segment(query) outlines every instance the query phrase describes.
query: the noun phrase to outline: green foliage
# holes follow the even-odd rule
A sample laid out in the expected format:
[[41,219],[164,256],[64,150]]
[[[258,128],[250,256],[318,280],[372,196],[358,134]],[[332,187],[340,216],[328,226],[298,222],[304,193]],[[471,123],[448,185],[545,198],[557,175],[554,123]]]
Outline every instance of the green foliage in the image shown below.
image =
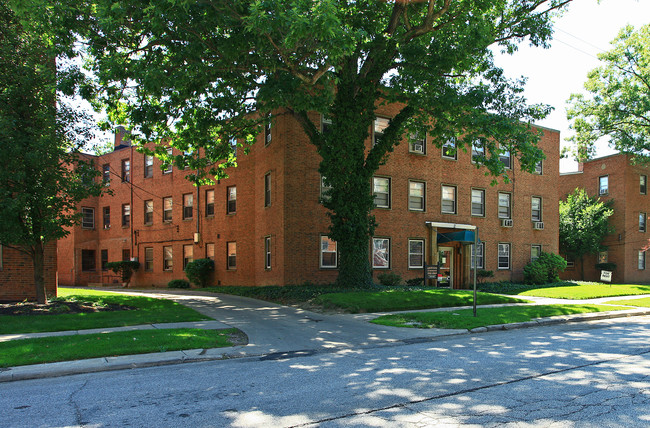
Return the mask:
[[595,254],[603,249],[602,243],[604,236],[614,231],[609,224],[609,217],[613,214],[612,201],[604,202],[595,197],[589,197],[584,189],[578,188],[571,194],[567,195],[566,201],[559,201],[560,222],[559,229],[559,246],[560,252],[572,259],[579,259],[586,254]]
[[378,279],[381,285],[388,286],[396,286],[401,284],[402,280],[401,276],[398,274],[390,272],[391,273],[383,273],[378,275]]
[[494,272],[490,270],[480,269],[476,271],[476,274],[478,283],[483,283],[487,278],[491,278],[494,277]]
[[558,282],[559,278],[558,274],[565,269],[567,264],[565,260],[560,256],[552,253],[542,252],[534,262],[530,263],[524,267],[524,281],[528,284],[541,284]]
[[189,289],[190,287],[190,282],[189,282],[185,280],[178,279],[174,279],[174,280],[169,281],[167,286],[168,288]]
[[129,284],[133,274],[139,269],[140,265],[139,261],[118,261],[116,262],[110,262],[106,264],[107,269],[111,270],[121,276],[121,279],[123,283]]
[[574,93],[569,100],[568,118],[573,121],[572,127],[577,133],[571,138],[577,146],[577,157],[582,160],[592,157],[595,152],[595,142],[606,135],[614,147],[621,152],[631,153],[647,161],[650,147],[650,129],[648,125],[650,118],[650,62],[650,23],[636,30],[631,26],[626,26],[612,43],[612,49],[598,55],[602,65],[588,73],[588,79],[584,86],[590,97]]
[[616,270],[617,265],[616,264],[616,263],[611,262],[607,262],[605,263],[597,263],[595,266],[595,268],[599,270],[612,271]]
[[423,286],[424,284],[424,278],[420,277],[416,277],[418,278],[411,278],[413,279],[406,280],[406,285],[410,287],[416,287]]
[[197,287],[207,287],[211,274],[214,270],[214,261],[210,259],[205,258],[195,260],[187,264],[185,268],[185,273],[190,282],[194,283]]

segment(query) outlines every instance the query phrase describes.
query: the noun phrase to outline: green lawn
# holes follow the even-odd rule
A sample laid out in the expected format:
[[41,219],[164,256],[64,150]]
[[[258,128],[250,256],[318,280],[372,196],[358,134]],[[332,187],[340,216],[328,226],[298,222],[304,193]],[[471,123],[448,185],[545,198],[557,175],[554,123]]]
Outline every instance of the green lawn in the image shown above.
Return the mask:
[[198,321],[210,319],[192,309],[169,300],[151,298],[142,296],[132,296],[102,291],[79,289],[70,289],[60,288],[59,293],[61,298],[68,300],[78,300],[95,302],[99,304],[108,303],[115,303],[130,306],[135,310],[128,310],[90,313],[69,314],[25,315],[16,316],[0,315],[0,334],[43,332],[126,326],[131,325],[191,321]]
[[[370,291],[326,294],[315,298],[314,303],[330,309],[338,309],[353,313],[360,313],[424,309],[473,305],[473,292],[468,290],[429,289],[427,290],[410,290],[378,291],[374,292]],[[526,300],[488,293],[477,293],[477,304],[481,305],[511,303],[526,303]]]
[[620,296],[646,294],[650,294],[650,285],[618,284],[588,283],[580,281],[577,285],[546,288],[539,288],[522,291],[515,294],[525,296],[533,296],[555,298],[581,300],[594,298]]
[[474,318],[472,309],[467,309],[447,311],[427,312],[395,314],[378,317],[370,322],[382,325],[401,327],[457,329],[470,329],[485,326],[529,321],[535,318],[581,313],[626,310],[630,307],[618,306],[590,305],[528,305],[524,306],[499,307],[495,308],[479,308]]
[[6,367],[101,357],[192,349],[213,348],[232,346],[230,336],[239,332],[235,329],[219,330],[185,329],[163,329],[159,330],[143,330],[85,335],[63,336],[32,339],[13,340],[0,343],[0,367]]
[[629,306],[646,307],[650,307],[650,297],[646,297],[646,298],[635,299],[625,300],[615,300],[606,302],[606,303],[611,304]]

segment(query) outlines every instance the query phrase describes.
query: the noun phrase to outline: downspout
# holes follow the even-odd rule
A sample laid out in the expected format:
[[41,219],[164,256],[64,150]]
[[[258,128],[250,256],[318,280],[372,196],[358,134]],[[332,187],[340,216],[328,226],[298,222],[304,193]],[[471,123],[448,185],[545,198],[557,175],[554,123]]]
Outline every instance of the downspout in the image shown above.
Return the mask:
[[135,212],[133,202],[133,186],[132,182],[134,178],[134,173],[133,150],[133,146],[134,145],[130,144],[130,178],[129,182],[130,192],[130,240],[131,246],[130,250],[131,258],[132,260],[134,257],[134,227],[133,229],[134,221],[134,214]]

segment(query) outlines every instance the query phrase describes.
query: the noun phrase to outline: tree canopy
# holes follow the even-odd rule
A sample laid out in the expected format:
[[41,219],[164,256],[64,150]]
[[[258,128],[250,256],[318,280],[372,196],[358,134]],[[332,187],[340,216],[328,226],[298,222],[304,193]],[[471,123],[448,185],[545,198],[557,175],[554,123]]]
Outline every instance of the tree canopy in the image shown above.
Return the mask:
[[580,160],[587,159],[593,156],[595,142],[602,137],[608,137],[611,145],[621,152],[630,153],[642,159],[650,157],[650,23],[635,31],[631,25],[622,29],[617,37],[612,43],[612,49],[597,56],[603,65],[589,72],[587,81],[584,86],[589,95],[573,94],[569,101],[568,117],[572,122],[572,127],[576,133],[572,138],[577,146],[577,153]]

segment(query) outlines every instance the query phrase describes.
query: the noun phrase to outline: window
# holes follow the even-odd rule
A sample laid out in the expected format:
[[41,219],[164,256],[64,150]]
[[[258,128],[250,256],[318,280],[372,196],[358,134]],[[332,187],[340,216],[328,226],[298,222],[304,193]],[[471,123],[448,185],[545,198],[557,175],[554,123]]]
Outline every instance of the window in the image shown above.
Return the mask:
[[390,202],[391,198],[390,191],[390,178],[382,177],[373,177],[373,187],[374,203],[375,207],[382,208],[390,208]]
[[271,269],[271,237],[270,236],[264,238],[264,244],[265,264],[265,269]]
[[425,211],[425,183],[416,181],[409,181],[409,210],[418,211]]
[[172,172],[173,168],[173,161],[172,157],[173,153],[173,149],[170,147],[168,147],[166,151],[167,151],[167,155],[169,164],[162,172],[164,174],[168,174]]
[[485,244],[486,243],[482,242],[476,245],[476,255],[474,252],[474,244],[470,245],[471,257],[471,268],[475,268],[482,269],[484,268],[484,254]]
[[102,167],[102,182],[107,186],[111,185],[110,184],[110,164],[104,164]]
[[321,132],[324,134],[329,134],[331,131],[332,122],[331,118],[327,117],[326,116],[321,114]]
[[269,121],[265,124],[264,131],[264,138],[265,146],[269,145],[271,143],[272,139],[272,130],[271,117],[269,116],[267,120]]
[[211,190],[206,190],[205,195],[206,204],[205,211],[205,215],[208,216],[213,216],[215,212],[214,207],[214,190],[210,189]]
[[172,220],[172,197],[166,197],[164,198],[163,199],[163,221],[166,222],[171,222]]
[[471,216],[485,216],[485,190],[481,189],[472,189],[471,198]]
[[148,200],[144,201],[144,224],[151,225],[153,222],[153,212],[154,214],[153,200]]
[[376,118],[374,122],[373,133],[373,141],[372,145],[373,147],[378,144],[381,140],[384,134],[385,129],[389,126],[389,119],[385,118]]
[[543,171],[543,161],[538,161],[540,162],[536,163],[534,171],[535,174],[542,175]]
[[227,188],[227,214],[232,214],[236,213],[236,186],[232,186]]
[[599,177],[599,195],[607,195],[608,193],[608,176],[601,176],[603,177]]
[[153,163],[154,161],[153,156],[149,155],[145,155],[144,158],[144,176],[145,178],[149,178],[153,177]]
[[164,246],[163,249],[163,270],[166,271],[172,271],[173,267],[173,258],[172,247],[170,246]]
[[422,154],[422,155],[426,154],[426,134],[424,134],[424,137],[420,136],[420,133],[414,133],[409,135],[409,152],[417,154]]
[[122,261],[130,261],[130,250],[128,249],[123,249],[122,252]]
[[232,152],[234,157],[236,158],[237,156],[237,138],[233,137],[229,140],[231,151]]
[[184,220],[188,220],[193,218],[193,194],[184,194],[183,197],[183,212],[182,219]]
[[126,227],[130,226],[130,205],[128,204],[123,204],[122,207],[122,227]]
[[145,247],[144,252],[145,250],[144,265],[144,270],[147,272],[152,272],[153,270],[153,247]]
[[646,213],[644,212],[640,212],[639,215],[639,232],[646,232]]
[[511,195],[508,193],[498,193],[498,217],[502,219],[511,219]]
[[108,250],[106,249],[102,249],[100,252],[100,263],[101,269],[102,271],[106,271],[108,270],[106,265],[107,265],[109,259],[108,258]]
[[638,253],[638,269],[641,270],[645,270],[646,262],[646,254],[644,250],[639,250]]
[[540,245],[531,245],[531,263],[538,259],[542,251],[542,246]]
[[193,245],[184,245],[183,248],[183,269],[185,269],[189,263],[193,262]]
[[512,159],[511,155],[510,150],[504,147],[501,147],[501,150],[499,155],[499,159],[506,169],[511,169],[512,163]]
[[475,140],[472,144],[472,162],[476,162],[480,160],[485,157],[485,146],[483,141],[481,140]]
[[423,239],[411,239],[408,241],[409,249],[408,258],[409,268],[424,268],[424,254],[425,248]]
[[264,176],[264,206],[268,208],[271,204],[271,175],[272,174],[268,173]]
[[320,236],[320,268],[337,268],[337,242],[331,239],[327,236]]
[[105,206],[107,207],[103,207],[103,228],[105,229],[109,229],[110,227],[111,222],[110,219],[110,206]]
[[505,270],[510,269],[510,257],[511,243],[498,243],[498,270]]
[[457,159],[457,149],[456,140],[454,139],[448,139],[442,146],[442,157],[446,159],[458,160]]
[[236,263],[237,250],[236,247],[236,242],[228,242],[227,245],[227,268],[228,270],[232,270],[236,269],[237,264]]
[[87,229],[94,229],[95,225],[95,212],[94,208],[88,207],[82,207],[82,228]]
[[645,195],[647,194],[647,176],[645,175],[640,175],[639,179],[640,189],[640,194]]
[[328,201],[331,199],[331,195],[328,193],[331,191],[332,187],[326,181],[326,177],[321,175],[320,186],[320,197],[322,201]]
[[542,220],[542,199],[539,197],[531,197],[531,220],[535,222],[541,222]]
[[130,160],[126,159],[121,161],[121,177],[123,182],[130,182]]
[[206,258],[207,258],[214,261],[215,248],[215,244],[213,243],[206,243]]
[[598,254],[598,263],[607,263],[608,261],[608,251],[604,250],[606,251],[600,251]]
[[373,238],[373,250],[372,257],[373,255],[372,267],[378,269],[386,269],[390,268],[390,239],[386,238]]
[[456,187],[443,185],[441,193],[441,212],[448,214],[456,214]]
[[96,267],[96,263],[95,250],[87,250],[81,249],[82,265],[82,271],[95,271]]

